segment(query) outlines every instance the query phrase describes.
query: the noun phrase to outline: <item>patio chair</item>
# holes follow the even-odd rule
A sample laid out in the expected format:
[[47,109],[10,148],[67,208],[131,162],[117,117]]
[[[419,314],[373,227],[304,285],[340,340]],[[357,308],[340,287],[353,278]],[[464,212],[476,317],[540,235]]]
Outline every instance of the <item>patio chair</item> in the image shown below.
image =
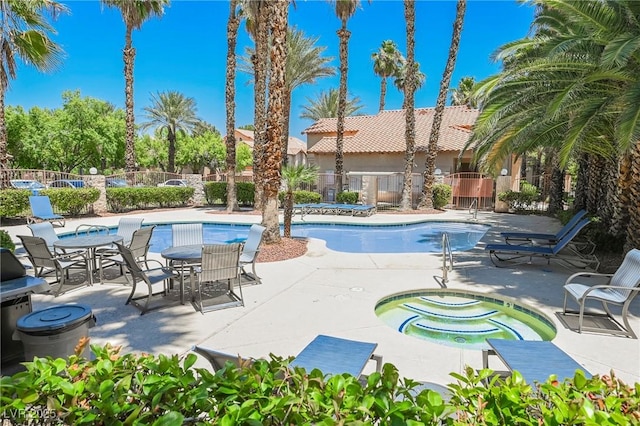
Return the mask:
[[129,244],[133,237],[135,231],[139,230],[142,226],[143,218],[128,217],[124,217],[119,220],[117,229],[116,234],[123,237],[123,244]]
[[59,238],[55,231],[51,222],[41,222],[28,225],[27,226],[30,230],[33,236],[43,238],[45,241],[50,251],[55,252],[54,243],[59,240]]
[[69,273],[71,269],[81,269],[85,272],[86,281],[91,284],[89,277],[88,260],[84,251],[71,253],[57,253],[53,252],[49,249],[45,240],[41,237],[27,236],[18,236],[22,242],[34,269],[36,277],[45,277],[51,273],[55,273],[55,281],[51,282],[51,285],[59,283],[57,290],[53,295],[57,297],[61,292],[63,287],[67,282],[70,276]]
[[[580,333],[584,330],[624,335],[637,340],[637,337],[630,325],[627,317],[630,304],[640,291],[640,249],[633,249],[626,254],[623,262],[614,274],[587,273],[583,272],[574,274],[569,277],[564,285],[565,295],[563,309],[563,314],[579,314],[578,332]],[[605,328],[588,327],[583,325],[584,312],[586,303],[590,299],[600,301],[606,314],[589,314],[609,318],[617,326],[619,330],[612,330]],[[572,282],[579,277],[610,277],[606,284],[593,285],[589,286],[578,282]],[[622,309],[621,315],[624,325],[616,320],[609,309],[608,304],[621,305]],[[580,307],[578,312],[567,310],[567,302],[568,296],[574,299]]]
[[[202,266],[193,268],[198,280],[191,280],[192,299],[196,305],[196,309],[203,313],[215,310],[239,306],[244,306],[239,261],[242,244],[238,243],[225,244],[204,245],[202,249]],[[205,305],[205,297],[209,298],[210,304]],[[237,282],[238,292],[234,291],[234,286]],[[197,288],[194,288],[194,281]]]
[[[131,304],[141,310],[142,315],[153,309],[157,309],[165,305],[163,303],[153,307],[150,306],[152,298],[157,296],[166,297],[168,293],[167,281],[176,278],[178,274],[173,268],[165,266],[160,262],[155,260],[147,260],[144,269],[137,261],[131,249],[119,243],[115,243],[123,260],[126,267],[131,275],[133,283],[131,292],[125,304]],[[138,281],[146,285],[146,294],[142,295],[136,295],[137,285]],[[153,268],[148,268],[148,263],[156,263],[160,266]],[[161,285],[159,290],[156,288]],[[144,303],[140,303],[143,299]]]
[[[150,241],[155,225],[153,225],[135,230],[129,244],[123,244],[128,247],[137,263],[144,263],[148,268],[148,261],[147,257],[150,245]],[[100,282],[103,282],[103,268],[110,266],[119,266],[121,275],[129,282],[124,270],[125,268],[125,261],[116,246],[116,249],[104,249],[95,251],[99,258],[99,266]]]
[[520,259],[524,259],[524,262],[530,262],[535,258],[541,258],[546,259],[548,263],[552,260],[558,261],[562,264],[580,268],[591,267],[595,270],[599,267],[599,262],[595,255],[588,253],[583,253],[574,245],[573,240],[580,231],[590,223],[590,219],[586,218],[581,221],[554,245],[543,246],[537,245],[487,244],[484,249],[489,252],[491,260],[498,267],[504,266],[503,263]]
[[[266,228],[257,224],[253,224],[250,228],[249,232],[241,253],[239,262],[242,276],[249,282],[256,284],[261,284],[261,278],[256,273],[255,266],[260,247],[262,240],[263,234]],[[245,266],[251,265],[252,271],[249,273],[245,271]]]
[[547,244],[555,244],[578,224],[581,219],[587,214],[587,211],[583,209],[577,213],[555,234],[521,232],[502,232],[500,236],[504,237],[507,244],[514,242],[517,244],[529,243],[534,240],[538,240]]
[[64,227],[65,225],[65,218],[62,216],[54,213],[52,207],[49,196],[37,195],[39,196],[29,196],[29,201],[31,209],[32,215],[26,219],[28,223],[37,223],[38,221],[45,222],[57,222],[59,226]]
[[185,224],[172,224],[172,246],[197,245],[203,245],[203,227],[202,223],[189,223]]
[[243,358],[239,355],[234,355],[216,351],[206,348],[201,347],[196,345],[191,348],[191,351],[200,355],[210,363],[214,372],[220,370],[225,367],[227,361],[237,367],[249,366],[253,363],[252,359]]

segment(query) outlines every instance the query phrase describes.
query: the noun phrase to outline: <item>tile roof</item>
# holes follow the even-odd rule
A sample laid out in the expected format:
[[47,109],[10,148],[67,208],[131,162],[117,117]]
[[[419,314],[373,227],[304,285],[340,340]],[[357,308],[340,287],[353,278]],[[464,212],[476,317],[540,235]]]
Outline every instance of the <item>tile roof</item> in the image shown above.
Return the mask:
[[[250,130],[236,128],[235,131],[236,141],[236,145],[239,143],[244,143],[252,149],[254,148],[254,131]],[[288,147],[287,151],[289,155],[296,155],[301,151],[306,153],[307,149],[306,143],[298,138],[289,136],[288,143]]]
[[288,147],[287,151],[288,155],[296,155],[300,152],[306,152],[307,150],[307,146],[305,142],[295,137],[289,136],[288,141]]
[[[404,110],[386,110],[374,115],[352,116],[345,118],[345,133],[343,149],[343,153],[370,153],[405,152],[405,117]],[[479,109],[471,109],[465,106],[451,106],[445,108],[441,126],[438,147],[440,151],[460,151],[465,145],[472,133],[471,129],[476,120],[479,113]],[[308,149],[309,153],[335,153],[337,119],[333,118],[320,119],[301,133],[306,134],[326,134],[318,142]],[[416,151],[425,151],[427,146],[435,108],[415,108],[416,122]]]

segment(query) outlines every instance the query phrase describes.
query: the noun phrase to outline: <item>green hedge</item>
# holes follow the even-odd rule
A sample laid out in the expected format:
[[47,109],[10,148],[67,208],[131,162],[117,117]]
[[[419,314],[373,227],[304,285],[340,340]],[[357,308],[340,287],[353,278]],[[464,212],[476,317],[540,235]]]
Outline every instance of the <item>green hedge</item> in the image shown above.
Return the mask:
[[452,195],[452,186],[445,184],[433,184],[433,204],[435,209],[441,209],[446,206],[450,202]]
[[120,212],[132,209],[143,209],[153,207],[175,207],[187,205],[196,190],[192,187],[127,187],[123,188],[106,188],[107,205],[109,210],[116,212]]
[[345,191],[337,194],[336,199],[338,203],[352,204],[356,204],[358,200],[359,193],[357,192],[351,192]]
[[498,194],[499,201],[506,202],[509,206],[509,208],[515,211],[521,211],[532,210],[535,202],[539,201],[539,191],[537,187],[526,182],[522,182],[520,186],[520,191],[517,192],[509,190]]
[[5,189],[0,191],[0,217],[12,217],[28,215],[30,210],[29,201],[29,197],[33,193],[27,189]]
[[[294,204],[316,203],[320,203],[323,197],[318,193],[310,191],[299,190],[293,192],[294,200]],[[280,204],[283,205],[286,196],[286,192],[279,192],[278,196]]]
[[628,386],[613,377],[586,379],[580,371],[572,378],[561,383],[551,379],[540,386],[529,386],[517,372],[503,381],[490,370],[476,371],[468,366],[463,374],[451,374],[457,381],[448,386],[449,400],[433,390],[417,388],[418,382],[400,377],[394,365],[385,364],[381,373],[373,373],[363,382],[347,374],[325,377],[318,369],[309,372],[288,366],[290,360],[271,355],[269,360],[260,360],[237,367],[230,363],[216,372],[193,367],[197,357],[190,353],[182,360],[177,356],[120,354],[119,349],[93,346],[95,359],[90,361],[73,355],[67,359],[36,359],[25,364],[26,371],[0,378],[0,418],[9,419],[17,424],[40,423],[85,425],[104,424],[146,424],[169,425],[195,424],[238,425],[296,425],[301,424],[334,425],[460,425],[464,424],[493,425],[638,424],[640,417],[640,385]]
[[72,216],[77,216],[90,205],[97,201],[100,195],[100,190],[96,188],[59,188],[51,189],[41,190],[39,194],[49,196],[52,206],[63,214],[68,214]]
[[[222,204],[226,205],[227,195],[227,182],[208,182],[204,184],[205,196],[207,203],[211,205],[216,204]],[[255,197],[255,185],[251,182],[236,182],[236,197],[240,205],[253,205]]]

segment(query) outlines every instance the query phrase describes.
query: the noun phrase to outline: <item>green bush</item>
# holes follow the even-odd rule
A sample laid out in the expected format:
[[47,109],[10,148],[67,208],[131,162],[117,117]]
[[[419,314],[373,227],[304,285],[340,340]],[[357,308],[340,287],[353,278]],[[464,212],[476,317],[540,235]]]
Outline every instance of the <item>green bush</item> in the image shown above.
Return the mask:
[[5,189],[0,191],[0,217],[12,217],[24,215],[27,215],[29,210],[29,196],[32,195],[31,191],[27,189]]
[[434,184],[433,187],[432,197],[433,203],[435,209],[441,209],[449,203],[451,199],[452,195],[452,186],[445,184]]
[[[294,203],[297,204],[316,203],[320,203],[322,199],[321,195],[318,193],[310,191],[298,190],[293,192],[294,199]],[[278,196],[280,204],[282,205],[286,196],[286,192],[279,192]]]
[[130,209],[143,209],[153,207],[175,207],[187,205],[196,190],[192,187],[127,187],[123,188],[106,188],[107,205],[110,211],[121,212]]
[[255,196],[255,187],[254,183],[250,182],[236,182],[236,194],[239,205],[253,205]]
[[336,199],[338,203],[352,204],[356,204],[358,200],[359,193],[357,192],[353,192],[343,191],[345,192],[338,193]]
[[40,195],[45,195],[49,196],[52,206],[62,213],[71,215],[72,216],[77,216],[90,205],[97,201],[100,195],[100,190],[96,188],[59,188],[51,189],[52,188],[40,191]]
[[4,230],[0,230],[0,247],[8,249],[11,251],[15,251],[15,245],[11,237],[8,232]]
[[[212,205],[215,204],[221,204],[226,205],[227,199],[227,182],[209,182],[204,185],[205,198],[208,204]],[[236,182],[236,198],[240,205],[253,205],[255,196],[255,185],[251,182]]]
[[122,354],[108,345],[104,347],[93,346],[94,361],[73,355],[67,359],[38,358],[25,364],[26,371],[2,377],[0,384],[0,417],[17,423],[86,424],[143,424],[176,425],[188,424],[253,425],[326,424],[413,425],[476,424],[489,425],[588,424],[637,424],[640,417],[640,386],[628,386],[613,377],[596,377],[587,380],[580,371],[573,378],[560,383],[552,379],[539,386],[529,386],[518,372],[504,380],[492,376],[491,370],[476,371],[468,366],[463,374],[451,374],[458,381],[448,386],[451,397],[447,402],[437,392],[427,389],[418,392],[416,381],[401,378],[393,365],[386,363],[380,373],[374,372],[363,382],[347,374],[324,377],[320,370],[307,371],[289,366],[290,360],[271,355],[269,360],[259,360],[237,367],[230,363],[216,372],[193,367],[197,357],[189,353],[182,361],[178,356]]
[[517,211],[522,211],[531,210],[535,202],[539,201],[539,192],[537,187],[526,182],[522,182],[520,186],[520,192],[511,191],[511,190],[497,194],[499,200],[508,204],[510,209]]

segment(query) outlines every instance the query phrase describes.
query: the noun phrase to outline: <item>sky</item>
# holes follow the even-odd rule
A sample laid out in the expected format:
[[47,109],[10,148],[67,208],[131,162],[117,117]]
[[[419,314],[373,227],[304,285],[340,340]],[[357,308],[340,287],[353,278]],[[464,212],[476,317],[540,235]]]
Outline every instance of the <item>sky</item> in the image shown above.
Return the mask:
[[[221,0],[173,0],[161,18],[152,18],[132,34],[136,51],[134,70],[134,100],[136,123],[145,122],[144,107],[151,106],[151,95],[159,92],[177,91],[196,100],[198,117],[212,124],[224,135],[226,115],[224,98],[227,45],[226,25],[229,14],[229,2]],[[102,99],[124,109],[125,101],[122,51],[124,44],[125,28],[119,10],[102,6],[97,0],[63,2],[70,10],[70,14],[61,16],[53,24],[57,32],[52,38],[64,48],[65,57],[60,67],[46,74],[21,64],[16,79],[11,81],[6,97],[6,105],[49,108],[62,106],[62,92],[79,89],[81,95]],[[526,37],[534,14],[532,6],[511,0],[469,0],[456,65],[451,83],[454,88],[462,77],[471,76],[478,81],[500,71],[500,64],[492,61],[491,56],[502,44]],[[377,51],[384,40],[393,40],[406,55],[406,32],[403,0],[365,0],[347,24],[350,31],[348,85],[349,97],[359,96],[365,114],[377,114],[379,105],[380,79],[374,73],[371,55]],[[289,24],[318,40],[316,45],[326,47],[324,55],[333,58],[331,64],[336,67],[336,75],[296,89],[292,94],[290,135],[306,140],[301,132],[312,124],[310,120],[298,118],[304,107],[321,92],[339,86],[339,40],[336,32],[341,26],[333,5],[325,0],[296,0],[289,12]],[[456,0],[417,0],[415,57],[427,79],[415,97],[415,107],[434,107],[447,58],[456,9]],[[236,127],[253,123],[253,87],[247,74],[238,71],[236,85]],[[401,108],[403,96],[389,80],[385,110]],[[254,46],[242,23],[238,35],[237,55],[243,55],[246,46]]]

